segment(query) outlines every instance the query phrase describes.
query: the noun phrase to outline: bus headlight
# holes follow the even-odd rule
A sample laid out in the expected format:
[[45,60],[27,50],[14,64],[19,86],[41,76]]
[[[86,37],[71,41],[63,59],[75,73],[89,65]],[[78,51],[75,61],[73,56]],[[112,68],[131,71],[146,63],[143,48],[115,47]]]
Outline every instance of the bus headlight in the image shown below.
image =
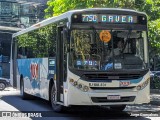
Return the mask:
[[81,89],[82,88],[82,84],[78,84],[78,88]]
[[84,92],[86,92],[90,89],[89,88],[88,86],[84,86],[83,89]]
[[74,81],[74,79],[70,79],[69,82],[73,83]]
[[73,79],[69,79],[69,82],[75,87],[85,92],[87,92],[89,89],[89,87],[78,82]]
[[76,82],[75,80],[73,83],[74,86],[77,86],[78,84],[77,80]]
[[78,84],[78,82],[76,81],[73,80],[75,79],[69,79],[69,81],[73,86],[77,86]]
[[137,87],[137,90],[141,90],[141,86],[139,84]]
[[150,79],[149,77],[146,81],[141,84],[137,86],[137,90],[141,90],[144,89],[148,84]]

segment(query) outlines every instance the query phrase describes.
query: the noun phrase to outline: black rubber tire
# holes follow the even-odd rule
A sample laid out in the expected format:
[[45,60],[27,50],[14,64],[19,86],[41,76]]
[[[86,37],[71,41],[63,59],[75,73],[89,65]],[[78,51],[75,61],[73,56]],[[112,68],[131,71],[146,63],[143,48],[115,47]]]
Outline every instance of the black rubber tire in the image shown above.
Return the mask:
[[118,111],[123,111],[126,107],[126,105],[116,105],[114,106],[110,106],[110,109]]
[[[1,86],[0,87],[0,91],[2,91],[6,88],[6,84],[4,82],[0,82]],[[1,89],[1,87],[2,87],[2,88]]]
[[23,100],[27,100],[34,99],[34,97],[33,96],[28,94],[24,92],[24,83],[22,79],[20,87],[20,93]]
[[54,112],[64,112],[64,106],[61,105],[56,103],[55,99],[56,95],[56,91],[54,83],[51,89],[51,93],[50,96],[51,100],[51,104]]

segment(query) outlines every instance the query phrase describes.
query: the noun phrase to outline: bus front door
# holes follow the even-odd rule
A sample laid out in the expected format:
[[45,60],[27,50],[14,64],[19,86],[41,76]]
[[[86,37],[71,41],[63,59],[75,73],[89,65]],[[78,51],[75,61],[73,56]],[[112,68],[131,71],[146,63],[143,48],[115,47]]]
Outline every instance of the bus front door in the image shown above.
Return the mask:
[[65,64],[66,66],[65,61],[66,61],[65,58],[66,60],[64,49],[65,45],[64,42],[65,44],[64,39],[64,34],[63,30],[64,32],[64,27],[58,27],[57,45],[57,49],[56,62],[56,79],[57,95],[57,102],[63,102],[63,81],[65,81],[66,77],[65,78],[66,74],[65,76],[66,73],[65,70],[66,72],[65,68],[66,70]]

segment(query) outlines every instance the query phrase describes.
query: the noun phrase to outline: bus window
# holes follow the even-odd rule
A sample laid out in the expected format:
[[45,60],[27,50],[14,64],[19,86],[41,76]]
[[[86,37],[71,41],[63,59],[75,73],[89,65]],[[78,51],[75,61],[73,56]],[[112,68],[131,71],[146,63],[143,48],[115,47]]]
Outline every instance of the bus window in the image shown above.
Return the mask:
[[23,59],[26,58],[25,49],[26,48],[20,47],[18,50],[17,58],[19,59]]
[[[131,31],[131,32],[127,30],[123,31],[115,31],[106,30],[109,31],[112,35],[112,40],[111,40],[107,42],[102,41],[99,37],[99,34],[104,30],[95,30],[97,31],[91,30],[73,30],[72,33],[71,37],[72,37],[71,43],[72,49],[72,55],[70,59],[72,60],[71,65],[72,67],[76,67],[78,69],[91,69],[98,70],[96,69],[103,70],[106,63],[110,64],[113,63],[113,58],[119,63],[120,63],[122,67],[117,69],[140,69],[145,68],[144,59],[144,38],[141,38],[141,36],[142,32],[136,31]],[[117,44],[121,43],[120,42],[124,44],[122,46],[121,44],[121,49],[118,48]],[[118,53],[113,53],[117,50]],[[136,62],[130,62],[134,60]],[[113,67],[109,68],[113,70]]]

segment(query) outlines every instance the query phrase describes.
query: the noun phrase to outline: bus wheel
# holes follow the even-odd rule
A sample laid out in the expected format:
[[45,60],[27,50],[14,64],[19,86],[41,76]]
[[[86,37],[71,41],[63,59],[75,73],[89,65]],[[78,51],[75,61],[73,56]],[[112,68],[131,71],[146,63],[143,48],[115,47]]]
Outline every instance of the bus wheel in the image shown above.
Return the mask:
[[34,97],[24,92],[24,83],[22,79],[20,89],[20,94],[23,100],[31,99],[35,98]]
[[63,106],[58,104],[57,104],[55,100],[56,100],[56,90],[54,84],[53,85],[51,91],[51,98],[50,96],[51,100],[51,103],[52,107],[55,112],[62,112],[63,110]]
[[110,109],[118,111],[123,111],[125,109],[126,105],[116,105],[118,106],[114,105],[116,106],[110,106]]
[[0,82],[0,91],[4,90],[6,88],[6,84],[4,82]]

